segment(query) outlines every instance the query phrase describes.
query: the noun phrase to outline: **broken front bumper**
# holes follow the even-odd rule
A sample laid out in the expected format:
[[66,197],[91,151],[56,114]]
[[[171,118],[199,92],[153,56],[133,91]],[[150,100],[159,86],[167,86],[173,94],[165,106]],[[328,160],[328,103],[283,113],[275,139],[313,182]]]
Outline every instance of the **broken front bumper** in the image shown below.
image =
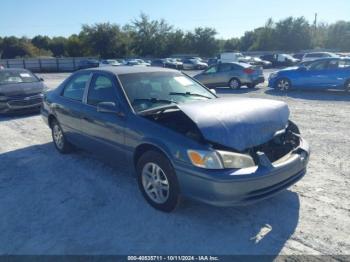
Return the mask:
[[273,163],[269,162],[267,158],[262,155],[259,166],[234,170],[207,170],[193,167],[186,164],[177,163],[175,167],[180,186],[181,192],[184,196],[206,203],[218,206],[230,206],[253,203],[259,200],[267,198],[289,187],[302,178],[305,174],[310,152],[308,143],[305,140],[301,139],[299,147],[281,161],[277,161]]

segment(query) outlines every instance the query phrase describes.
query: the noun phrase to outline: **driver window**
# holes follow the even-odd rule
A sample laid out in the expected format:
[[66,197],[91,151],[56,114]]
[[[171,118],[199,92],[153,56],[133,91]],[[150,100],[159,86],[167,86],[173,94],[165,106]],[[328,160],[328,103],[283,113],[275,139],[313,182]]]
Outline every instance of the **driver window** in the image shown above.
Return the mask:
[[213,66],[211,67],[205,71],[205,73],[210,74],[218,72],[217,71],[217,66]]
[[219,72],[228,72],[232,70],[232,68],[231,64],[221,64],[219,67]]
[[103,102],[114,102],[116,101],[116,97],[115,88],[113,84],[113,82],[109,77],[102,75],[99,75],[95,76],[89,88],[88,96],[87,99],[87,103],[90,105],[97,106],[98,103]]
[[328,69],[337,69],[338,67],[338,60],[332,60],[330,61],[329,61],[328,65]]
[[323,70],[327,68],[328,62],[329,61],[322,61],[314,63],[310,66],[311,71],[312,70]]

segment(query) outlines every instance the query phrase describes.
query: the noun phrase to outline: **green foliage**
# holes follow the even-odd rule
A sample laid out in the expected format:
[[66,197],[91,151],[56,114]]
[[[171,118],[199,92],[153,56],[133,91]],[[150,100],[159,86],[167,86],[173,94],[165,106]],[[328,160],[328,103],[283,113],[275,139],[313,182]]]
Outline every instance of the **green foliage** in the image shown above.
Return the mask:
[[270,17],[264,26],[246,32],[241,38],[221,39],[216,38],[217,33],[215,29],[199,27],[187,32],[173,27],[164,20],[152,20],[145,14],[141,13],[139,17],[123,27],[115,24],[105,23],[90,25],[83,25],[80,33],[66,37],[52,37],[38,35],[31,39],[26,38],[8,37],[0,38],[0,58],[47,56],[61,57],[66,56],[94,56],[102,58],[114,58],[131,56],[152,57],[165,57],[175,54],[195,54],[205,57],[212,57],[223,51],[271,51],[275,50],[291,52],[315,48],[326,48],[344,51],[350,51],[350,22],[342,21],[329,25],[322,23],[316,26],[310,25],[304,17],[295,18],[291,17],[275,22]]
[[340,21],[336,23],[329,26],[327,34],[327,37],[325,45],[328,48],[336,48],[342,50],[350,50],[350,22]]
[[[103,23],[97,24],[91,26],[87,25],[82,25],[82,30],[79,35],[80,42],[84,50],[87,55],[95,56],[103,58],[119,57],[125,55],[125,45],[123,45],[124,38],[124,34],[118,25],[107,23]],[[78,44],[77,40],[76,38],[75,43]]]

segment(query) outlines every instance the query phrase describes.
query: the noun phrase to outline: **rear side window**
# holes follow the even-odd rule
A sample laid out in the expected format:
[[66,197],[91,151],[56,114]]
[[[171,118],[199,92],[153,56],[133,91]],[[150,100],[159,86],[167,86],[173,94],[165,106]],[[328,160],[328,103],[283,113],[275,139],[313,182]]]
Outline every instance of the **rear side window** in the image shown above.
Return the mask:
[[219,67],[219,72],[228,72],[232,70],[233,69],[231,64],[221,64]]
[[313,70],[323,70],[328,68],[328,63],[330,62],[326,60],[324,61],[318,61],[314,63],[311,64],[310,69]]
[[116,96],[115,87],[113,83],[113,81],[110,77],[103,75],[96,75],[93,79],[90,85],[87,99],[87,103],[96,107],[98,103],[103,102],[115,102],[116,100]]
[[84,93],[85,87],[90,77],[90,73],[85,73],[87,74],[80,74],[72,78],[65,87],[62,95],[73,100],[82,101]]

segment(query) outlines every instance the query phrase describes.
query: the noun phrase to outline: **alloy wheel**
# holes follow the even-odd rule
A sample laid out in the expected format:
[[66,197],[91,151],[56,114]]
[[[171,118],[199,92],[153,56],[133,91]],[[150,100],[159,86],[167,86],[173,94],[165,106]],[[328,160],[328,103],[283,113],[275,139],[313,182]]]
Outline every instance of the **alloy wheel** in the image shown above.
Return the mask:
[[64,145],[64,140],[62,131],[58,124],[56,124],[55,126],[54,124],[53,131],[53,135],[54,141],[56,145],[59,149],[63,149]]
[[230,84],[230,88],[237,89],[240,85],[239,81],[237,79],[233,79],[232,81],[231,79],[229,86]]
[[164,172],[157,164],[153,163],[148,163],[143,167],[142,174],[142,185],[146,193],[152,201],[153,201],[158,204],[162,204],[166,202],[169,196],[170,191],[169,182]]
[[277,85],[278,89],[282,91],[286,91],[290,89],[290,83],[289,81],[285,79],[281,79],[281,81],[280,79]]

